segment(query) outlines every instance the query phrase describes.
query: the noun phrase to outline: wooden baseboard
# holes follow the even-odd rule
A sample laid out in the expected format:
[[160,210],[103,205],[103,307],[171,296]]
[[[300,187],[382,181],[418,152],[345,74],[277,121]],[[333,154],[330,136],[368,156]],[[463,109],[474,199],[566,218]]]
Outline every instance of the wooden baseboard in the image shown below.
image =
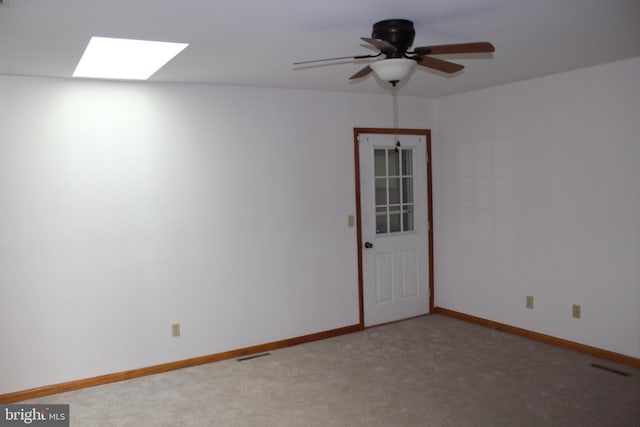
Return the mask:
[[249,347],[182,360],[136,369],[78,380],[46,386],[0,395],[0,404],[12,403],[54,394],[121,381],[170,371],[249,355],[292,346],[355,332],[361,330],[360,324],[349,326],[288,339]]
[[505,332],[527,338],[568,349],[629,366],[640,369],[640,359],[598,348],[555,337],[531,331],[517,327],[459,312],[440,307],[435,307],[434,314],[440,314]]

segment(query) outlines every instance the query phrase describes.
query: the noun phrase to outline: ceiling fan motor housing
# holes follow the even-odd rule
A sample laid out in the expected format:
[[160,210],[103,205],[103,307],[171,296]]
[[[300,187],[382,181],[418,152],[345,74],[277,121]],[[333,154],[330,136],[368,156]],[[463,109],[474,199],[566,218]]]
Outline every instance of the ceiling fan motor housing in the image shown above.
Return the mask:
[[396,52],[384,52],[387,58],[401,58],[406,51],[410,48],[414,41],[415,33],[413,22],[409,20],[401,19],[391,19],[378,22],[373,25],[372,38],[384,40],[395,46],[399,50]]
[[373,25],[371,38],[360,37],[362,40],[377,50],[378,54],[359,55],[348,57],[329,58],[320,60],[298,62],[293,65],[312,63],[323,61],[332,61],[348,59],[356,60],[374,58],[384,55],[383,59],[371,62],[348,79],[352,80],[363,78],[373,72],[382,79],[391,82],[397,82],[407,77],[413,67],[417,65],[450,74],[456,73],[462,70],[465,66],[431,56],[434,55],[480,53],[491,53],[495,51],[494,45],[486,41],[415,47],[413,51],[409,51],[414,41],[415,33],[413,22],[406,19],[390,19],[377,22]]

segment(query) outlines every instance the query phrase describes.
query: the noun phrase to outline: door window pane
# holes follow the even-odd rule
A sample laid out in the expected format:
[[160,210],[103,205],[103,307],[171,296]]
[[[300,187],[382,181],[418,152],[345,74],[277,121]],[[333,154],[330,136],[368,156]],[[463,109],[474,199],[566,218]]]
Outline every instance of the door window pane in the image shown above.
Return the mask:
[[400,189],[400,178],[389,178],[389,204],[399,204],[401,200]]
[[400,152],[402,152],[402,175],[412,175],[413,173],[413,158],[412,154],[413,154],[411,149],[404,149]]
[[400,206],[392,206],[389,210],[389,232],[394,233],[402,231]]
[[374,173],[376,177],[382,177],[386,176],[386,149],[374,149]]
[[388,157],[388,176],[396,176],[400,175],[400,159],[399,150],[397,153],[395,149],[387,149]]
[[377,207],[376,210],[376,234],[386,234],[388,229],[387,224],[387,207]]
[[414,199],[413,188],[413,177],[403,177],[402,180],[402,199],[403,203],[413,203]]
[[413,162],[413,149],[390,147],[374,149],[375,199],[376,235],[392,233],[413,232],[415,227],[414,187]]
[[376,178],[375,181],[375,202],[376,206],[387,205],[387,178]]

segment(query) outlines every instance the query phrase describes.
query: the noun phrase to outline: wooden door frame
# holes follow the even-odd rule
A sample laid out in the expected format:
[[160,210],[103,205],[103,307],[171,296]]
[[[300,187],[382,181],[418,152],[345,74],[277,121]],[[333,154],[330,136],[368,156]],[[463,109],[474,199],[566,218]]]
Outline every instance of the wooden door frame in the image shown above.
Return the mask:
[[431,150],[431,131],[428,129],[400,129],[378,128],[354,128],[354,158],[356,211],[357,254],[358,270],[359,323],[360,329],[364,329],[363,273],[362,252],[362,231],[360,183],[359,140],[360,134],[387,134],[410,135],[424,136],[426,145],[427,208],[428,240],[429,290],[429,314],[433,313],[434,309],[434,275],[433,232],[432,187]]

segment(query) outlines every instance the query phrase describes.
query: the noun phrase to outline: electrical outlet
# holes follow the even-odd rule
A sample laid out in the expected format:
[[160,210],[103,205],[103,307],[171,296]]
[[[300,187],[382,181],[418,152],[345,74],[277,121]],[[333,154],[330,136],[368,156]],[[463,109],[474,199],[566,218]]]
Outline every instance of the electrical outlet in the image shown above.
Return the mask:
[[179,337],[181,333],[180,328],[180,323],[175,323],[171,325],[171,331],[172,337]]
[[581,316],[581,306],[579,305],[574,304],[572,307],[572,314],[573,318],[579,319]]
[[533,296],[526,295],[526,308],[529,309],[533,309],[534,307],[534,300]]

